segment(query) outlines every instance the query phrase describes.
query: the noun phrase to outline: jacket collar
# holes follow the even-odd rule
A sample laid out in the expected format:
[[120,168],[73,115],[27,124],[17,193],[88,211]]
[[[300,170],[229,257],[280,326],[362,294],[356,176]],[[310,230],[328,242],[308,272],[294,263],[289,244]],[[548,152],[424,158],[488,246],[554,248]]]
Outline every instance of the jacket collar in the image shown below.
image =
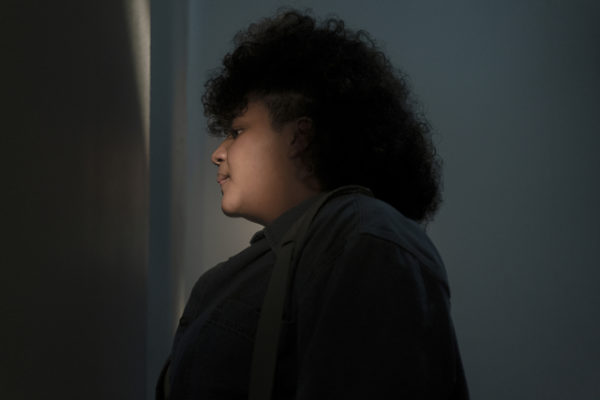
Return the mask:
[[289,230],[294,222],[304,214],[304,213],[319,196],[314,196],[305,200],[299,204],[286,211],[263,229],[263,230],[256,232],[253,236],[250,242],[252,244],[264,237],[267,241],[272,250],[275,250],[284,234]]

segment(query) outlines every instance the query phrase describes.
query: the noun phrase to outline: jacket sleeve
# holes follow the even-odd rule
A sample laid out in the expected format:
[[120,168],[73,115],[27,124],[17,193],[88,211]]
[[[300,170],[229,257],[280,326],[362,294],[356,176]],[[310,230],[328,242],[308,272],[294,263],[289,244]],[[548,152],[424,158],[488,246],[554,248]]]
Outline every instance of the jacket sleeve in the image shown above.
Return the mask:
[[330,273],[325,275],[319,283],[308,289],[298,306],[298,371],[297,400],[373,398],[447,398],[455,379],[456,351],[454,347],[452,326],[450,320],[447,294],[441,283],[427,275],[417,259],[398,244],[369,234],[360,234],[347,242],[342,253],[332,262]]

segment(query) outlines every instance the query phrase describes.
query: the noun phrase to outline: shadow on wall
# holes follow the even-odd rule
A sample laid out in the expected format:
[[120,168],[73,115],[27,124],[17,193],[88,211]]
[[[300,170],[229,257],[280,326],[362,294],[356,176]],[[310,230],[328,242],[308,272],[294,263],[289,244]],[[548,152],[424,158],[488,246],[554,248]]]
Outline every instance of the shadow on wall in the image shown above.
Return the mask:
[[15,399],[48,398],[144,398],[145,349],[147,218],[148,207],[147,112],[148,94],[138,88],[148,86],[148,75],[138,82],[139,66],[148,65],[148,37],[131,34],[132,20],[138,15],[117,2],[90,2],[68,1],[58,5],[45,2],[2,4],[3,54],[2,70],[3,152],[5,189],[3,226],[8,235],[2,261],[4,274],[1,285],[4,322],[0,341],[6,345],[0,360],[0,385],[4,397]]

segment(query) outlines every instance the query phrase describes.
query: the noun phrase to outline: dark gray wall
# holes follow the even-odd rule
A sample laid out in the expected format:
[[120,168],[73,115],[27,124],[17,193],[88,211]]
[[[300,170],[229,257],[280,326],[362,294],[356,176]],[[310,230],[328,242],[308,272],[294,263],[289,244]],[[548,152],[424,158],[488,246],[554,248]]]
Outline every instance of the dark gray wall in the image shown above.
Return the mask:
[[151,36],[152,49],[151,62],[152,79],[150,87],[152,95],[150,126],[150,223],[148,277],[147,362],[146,370],[147,382],[147,399],[153,398],[156,381],[170,351],[172,338],[184,300],[183,292],[180,288],[183,239],[185,222],[182,214],[185,195],[186,134],[187,130],[186,107],[186,77],[188,44],[187,39],[188,0],[171,1],[151,0],[152,13]]
[[2,196],[2,237],[0,293],[1,320],[0,337],[0,397],[7,399],[139,399],[144,398],[148,187],[147,133],[148,75],[139,72],[148,66],[148,36],[141,25],[145,1],[110,1],[92,2],[72,0],[57,2],[35,1],[31,2],[9,1],[0,5],[0,45],[2,60],[0,64]]
[[284,4],[313,8],[319,16],[335,12],[352,27],[365,29],[372,33],[398,66],[408,73],[416,95],[433,126],[438,147],[445,164],[445,203],[429,231],[445,259],[453,290],[454,317],[473,399],[596,399],[600,397],[600,292],[597,288],[600,277],[597,257],[600,192],[598,185],[600,134],[600,4],[592,0],[562,1],[455,2],[437,1],[380,1],[368,3],[348,0],[239,2],[195,1],[191,3],[189,90],[188,193],[184,291],[188,292],[201,272],[245,246],[250,235],[258,226],[220,216],[218,189],[208,157],[216,143],[205,138],[200,97],[203,81],[230,47],[233,33]]

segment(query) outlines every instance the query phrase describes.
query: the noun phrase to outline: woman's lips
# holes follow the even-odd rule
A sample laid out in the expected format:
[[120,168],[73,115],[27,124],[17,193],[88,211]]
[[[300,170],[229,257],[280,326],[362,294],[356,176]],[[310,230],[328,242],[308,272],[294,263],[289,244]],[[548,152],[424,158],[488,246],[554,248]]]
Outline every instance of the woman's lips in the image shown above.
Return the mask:
[[221,185],[227,181],[229,179],[229,175],[222,174],[218,174],[217,179],[218,184]]

